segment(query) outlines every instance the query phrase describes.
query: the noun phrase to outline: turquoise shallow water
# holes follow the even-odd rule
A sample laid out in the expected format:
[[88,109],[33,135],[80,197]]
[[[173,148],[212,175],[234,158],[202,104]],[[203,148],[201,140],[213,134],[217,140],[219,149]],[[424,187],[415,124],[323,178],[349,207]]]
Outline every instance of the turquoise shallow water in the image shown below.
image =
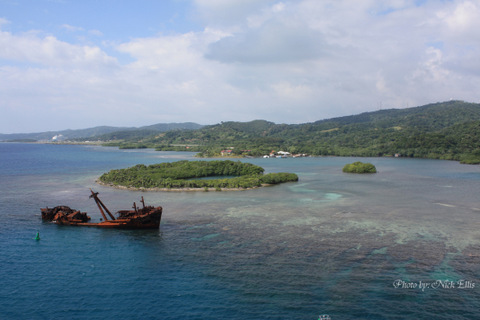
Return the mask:
[[[263,167],[269,172],[296,172],[300,178],[299,182],[254,190],[234,192],[192,192],[148,193],[112,189],[95,185],[95,179],[109,169],[184,159],[194,160],[192,153],[156,152],[149,150],[125,151],[104,147],[0,143],[0,246],[0,319],[317,319],[319,314],[328,314],[334,319],[477,319],[480,305],[480,259],[479,204],[480,168],[446,161],[378,158],[359,160],[373,162],[380,173],[373,175],[351,175],[340,172],[343,165],[360,159],[348,158],[244,159]],[[111,211],[128,208],[143,195],[148,203],[165,207],[160,231],[122,231],[63,227],[41,222],[39,207],[64,204],[88,212],[95,220],[100,217],[93,201],[88,198],[90,188],[94,188]],[[32,240],[38,230],[41,241]]]

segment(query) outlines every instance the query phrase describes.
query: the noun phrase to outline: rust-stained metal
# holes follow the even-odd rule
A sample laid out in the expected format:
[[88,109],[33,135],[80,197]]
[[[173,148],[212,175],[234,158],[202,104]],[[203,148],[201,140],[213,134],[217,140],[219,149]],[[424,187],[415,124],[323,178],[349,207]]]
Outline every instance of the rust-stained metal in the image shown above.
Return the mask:
[[[118,215],[116,219],[98,197],[98,192],[89,191],[93,194],[89,197],[94,199],[103,217],[103,221],[96,223],[88,222],[90,218],[87,213],[72,209],[66,206],[59,206],[52,208],[41,208],[42,218],[45,221],[50,221],[60,225],[81,226],[91,226],[105,228],[138,229],[154,229],[159,228],[163,209],[161,206],[157,207],[149,206],[145,206],[143,196],[141,200],[143,207],[138,209],[134,202],[133,210],[121,210],[116,213]],[[104,210],[109,215],[110,219],[105,215]]]
[[45,208],[41,209],[42,219],[46,221],[68,221],[82,223],[88,222],[91,218],[86,214],[88,213],[78,211],[67,206],[58,206],[53,208]]
[[113,221],[115,218],[108,209],[98,197],[98,192],[93,192],[92,188],[91,190],[90,188],[91,193],[90,198],[94,198],[95,201],[105,221],[108,220],[105,215],[102,209],[103,207]]

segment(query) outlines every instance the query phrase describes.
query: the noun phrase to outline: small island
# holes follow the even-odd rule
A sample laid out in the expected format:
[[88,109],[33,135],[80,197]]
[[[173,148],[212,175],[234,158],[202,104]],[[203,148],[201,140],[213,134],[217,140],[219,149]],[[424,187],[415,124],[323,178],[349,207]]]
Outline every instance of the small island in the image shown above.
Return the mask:
[[195,161],[181,160],[183,161],[161,163],[147,166],[142,164],[129,168],[112,170],[102,175],[97,182],[104,185],[120,188],[148,190],[151,191],[201,191],[242,190],[277,184],[287,182],[298,181],[298,176],[293,173],[272,173],[264,174],[264,169],[259,166],[248,163],[243,163],[239,161],[224,160],[204,161]]
[[363,163],[359,161],[353,163],[345,165],[342,170],[343,172],[350,173],[377,173],[376,168],[373,164],[369,163]]

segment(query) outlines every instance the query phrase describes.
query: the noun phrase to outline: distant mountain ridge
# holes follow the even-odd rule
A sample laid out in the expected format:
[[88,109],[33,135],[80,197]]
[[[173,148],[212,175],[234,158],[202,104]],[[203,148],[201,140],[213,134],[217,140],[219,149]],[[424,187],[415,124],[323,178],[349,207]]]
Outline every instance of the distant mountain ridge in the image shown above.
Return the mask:
[[131,132],[139,130],[148,131],[152,133],[159,132],[163,132],[173,130],[193,130],[202,128],[203,125],[191,122],[187,122],[183,123],[160,123],[152,125],[140,127],[124,127],[100,126],[84,129],[73,130],[69,129],[65,130],[30,133],[6,134],[0,134],[0,141],[23,140],[49,141],[56,140],[65,140],[95,137],[104,135],[115,132]]
[[[124,148],[154,148],[158,150],[192,151],[199,152],[199,156],[216,157],[226,154],[230,156],[264,156],[274,151],[284,151],[294,154],[304,154],[326,156],[362,156],[366,157],[389,156],[413,157],[458,160],[468,163],[480,163],[480,104],[460,101],[446,101],[417,107],[402,109],[388,109],[300,124],[277,124],[264,120],[256,120],[248,122],[239,122],[231,121],[205,126],[194,124],[190,126],[149,126],[138,128],[124,128],[100,127],[76,131],[74,136],[71,131],[43,133],[43,140],[51,139],[53,134],[62,134],[69,139],[80,137],[102,142],[106,145]],[[0,140],[5,139],[5,135],[0,135]],[[37,133],[36,139],[42,135]],[[10,134],[7,139],[13,139]]]
[[270,154],[272,150],[288,152],[292,154],[304,154],[328,156],[394,156],[432,158],[458,160],[470,163],[480,162],[480,104],[459,101],[449,101],[404,109],[389,109],[301,124],[277,124],[263,120],[256,120],[248,122],[237,122],[231,121],[203,127],[197,130],[180,131],[174,132],[170,131],[160,134],[144,136],[138,135],[134,138],[110,144],[125,148],[155,148],[159,150],[184,150],[195,151],[206,157],[215,157],[227,153],[221,151],[228,150],[228,155],[239,156],[258,156]]

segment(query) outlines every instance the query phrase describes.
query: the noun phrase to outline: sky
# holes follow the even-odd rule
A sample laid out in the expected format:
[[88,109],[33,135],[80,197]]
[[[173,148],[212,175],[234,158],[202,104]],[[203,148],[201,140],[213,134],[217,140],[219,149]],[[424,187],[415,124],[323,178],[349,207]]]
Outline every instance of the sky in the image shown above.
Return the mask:
[[102,125],[136,127],[159,123],[194,122],[207,125],[228,121],[249,121],[259,119],[288,124],[302,123],[384,109],[413,107],[452,99],[478,103],[480,98],[480,0],[137,0],[133,1],[95,0],[0,0],[0,133],[23,133],[88,128]]

